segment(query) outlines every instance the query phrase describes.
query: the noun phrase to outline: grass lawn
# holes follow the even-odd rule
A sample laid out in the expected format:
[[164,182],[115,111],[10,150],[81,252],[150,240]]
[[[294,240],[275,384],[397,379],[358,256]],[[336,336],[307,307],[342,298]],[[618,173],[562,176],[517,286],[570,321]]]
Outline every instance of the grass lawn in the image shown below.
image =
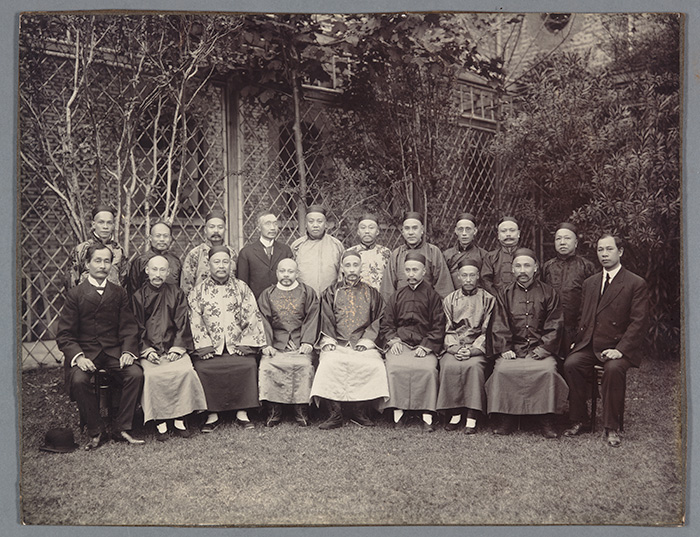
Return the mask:
[[605,445],[600,431],[575,438],[544,439],[527,419],[510,438],[493,435],[487,423],[472,437],[440,428],[433,434],[422,433],[416,421],[403,430],[394,430],[383,418],[375,428],[365,429],[349,423],[339,430],[321,431],[314,424],[305,430],[288,421],[275,428],[244,431],[228,421],[212,434],[197,433],[190,439],[172,438],[164,443],[156,442],[151,424],[136,430],[148,443],[134,447],[112,442],[90,453],[81,449],[67,455],[39,452],[46,431],[53,427],[72,427],[78,443],[86,441],[79,433],[77,407],[63,392],[62,369],[44,369],[22,372],[21,471],[20,479],[22,519],[26,524],[75,525],[360,525],[603,524],[671,525],[681,524],[684,511],[685,468],[681,430],[681,384],[678,361],[661,363],[647,362],[629,374],[623,444],[618,450]]

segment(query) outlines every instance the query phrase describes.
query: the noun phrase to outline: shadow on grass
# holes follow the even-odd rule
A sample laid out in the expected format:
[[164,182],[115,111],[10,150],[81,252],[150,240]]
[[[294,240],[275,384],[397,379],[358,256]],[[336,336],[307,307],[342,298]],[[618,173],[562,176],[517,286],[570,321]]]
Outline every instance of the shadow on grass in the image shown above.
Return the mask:
[[62,391],[61,369],[32,370],[22,373],[21,438],[21,517],[26,524],[79,525],[231,525],[235,526],[448,524],[453,525],[510,524],[601,524],[680,525],[684,510],[684,455],[681,439],[681,379],[677,362],[649,362],[629,374],[623,445],[616,450],[605,445],[600,431],[575,438],[543,439],[532,422],[522,419],[521,429],[508,437],[492,435],[490,423],[482,423],[478,434],[469,436],[440,429],[431,434],[422,433],[417,423],[398,431],[382,418],[375,428],[361,428],[349,422],[341,429],[322,431],[315,425],[302,429],[289,420],[272,429],[241,430],[229,420],[213,433],[156,442],[150,423],[138,430],[148,443],[136,447],[111,442],[95,451],[54,454],[38,451],[48,428],[71,426],[79,443],[85,442],[78,429],[77,408]]

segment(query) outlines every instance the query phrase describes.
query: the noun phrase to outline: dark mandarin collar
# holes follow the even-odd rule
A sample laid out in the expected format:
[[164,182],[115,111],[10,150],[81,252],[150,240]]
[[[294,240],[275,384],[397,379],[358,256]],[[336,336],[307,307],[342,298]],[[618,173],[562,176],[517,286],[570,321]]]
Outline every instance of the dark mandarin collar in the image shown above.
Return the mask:
[[517,286],[518,287],[522,290],[524,291],[528,291],[533,288],[534,285],[536,280],[534,277],[533,279],[528,286],[524,286],[517,281],[515,282]]
[[154,248],[151,246],[150,250],[153,255],[158,255],[166,257],[168,256],[169,252],[167,249],[162,251],[159,251]]
[[425,280],[423,279],[414,287],[409,284],[407,284],[407,287],[411,289],[411,291],[415,292],[416,291],[419,289]]
[[160,293],[166,285],[164,281],[163,283],[160,287],[155,287],[148,279],[146,283],[148,290],[152,293]]
[[457,242],[457,248],[459,252],[467,252],[472,250],[475,246],[474,242],[472,241],[468,246],[464,247],[462,247],[461,243]]
[[94,240],[98,242],[103,244],[112,246],[112,245],[116,244],[114,240],[112,234],[107,240],[103,240],[93,231],[91,231],[92,236]]
[[365,243],[360,242],[360,245],[363,250],[367,251],[371,250],[375,248],[377,244],[378,243],[374,242],[370,245],[369,246],[364,244]]
[[361,278],[358,278],[356,282],[352,283],[348,282],[344,277],[343,279],[341,287],[342,288],[354,288],[358,287],[361,282]]
[[476,295],[477,291],[478,291],[478,287],[475,287],[473,290],[469,291],[465,290],[462,286],[461,288],[462,294],[465,296],[472,296]]
[[507,254],[512,255],[518,248],[518,244],[509,247],[501,245],[500,247],[503,252]]
[[569,262],[573,261],[576,257],[576,256],[575,252],[567,256],[563,256],[558,253],[557,254],[557,259],[558,259],[563,262]]
[[414,246],[409,245],[404,238],[406,248],[409,250],[418,250],[422,248],[425,243],[425,237],[424,237]]

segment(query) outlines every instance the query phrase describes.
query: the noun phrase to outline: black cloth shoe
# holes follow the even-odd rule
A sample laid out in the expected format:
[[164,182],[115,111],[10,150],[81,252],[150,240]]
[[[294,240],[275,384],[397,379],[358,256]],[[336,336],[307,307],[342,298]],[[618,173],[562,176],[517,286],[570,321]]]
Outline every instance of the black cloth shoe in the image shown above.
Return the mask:
[[509,435],[515,430],[516,424],[516,416],[507,414],[503,414],[499,426],[493,430],[494,433],[500,435]]
[[353,415],[351,421],[362,427],[374,427],[375,423],[367,416],[366,411],[366,402],[359,402],[354,404],[354,408]]
[[607,444],[612,447],[619,447],[621,444],[621,439],[618,432],[614,430],[608,430],[607,428],[605,433]]
[[547,414],[540,417],[541,426],[541,431],[542,435],[546,438],[552,439],[560,437],[554,426],[552,414]]
[[343,423],[342,408],[340,402],[332,400],[325,400],[329,409],[329,415],[328,419],[319,425],[319,429],[328,430],[337,428],[342,427]]
[[200,429],[202,433],[210,433],[216,430],[220,424],[220,420],[218,418],[217,420],[211,423],[206,423],[202,425]]
[[429,424],[424,421],[421,418],[421,423],[422,431],[425,432],[430,433],[435,432],[436,428],[434,424],[432,423]]
[[135,438],[127,431],[121,431],[113,434],[113,440],[120,442],[125,442],[131,445],[138,445],[146,443],[144,440]]
[[265,424],[268,427],[273,427],[281,422],[282,414],[282,408],[281,404],[277,403],[269,403],[270,409],[268,417]]
[[304,427],[308,426],[308,418],[307,405],[301,404],[294,404],[294,412],[295,416],[294,417],[296,422],[299,426]]
[[236,417],[235,424],[241,427],[245,430],[250,430],[255,428],[255,425],[249,420],[241,420],[237,418]]
[[451,423],[450,421],[453,416],[450,416],[450,417],[444,426],[445,431],[454,431],[460,428],[461,422],[461,418],[459,422],[455,423]]
[[477,431],[476,426],[472,427],[465,427],[463,431],[464,434],[468,435],[472,435],[476,433]]
[[173,431],[176,436],[183,438],[190,438],[192,435],[192,431],[188,428],[182,429],[176,428],[178,427],[173,427]]
[[162,433],[160,431],[156,430],[156,440],[160,442],[164,442],[168,440],[169,438],[169,432],[166,428],[166,431]]

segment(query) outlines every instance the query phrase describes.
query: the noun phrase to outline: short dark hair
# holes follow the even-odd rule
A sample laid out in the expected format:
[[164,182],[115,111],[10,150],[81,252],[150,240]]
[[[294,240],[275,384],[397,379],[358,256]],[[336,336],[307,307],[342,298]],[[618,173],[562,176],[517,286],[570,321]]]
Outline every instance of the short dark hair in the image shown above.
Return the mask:
[[268,209],[264,210],[258,211],[256,221],[257,222],[259,223],[261,219],[265,216],[270,215],[277,217],[277,214],[271,209]]
[[111,249],[106,245],[100,242],[96,242],[90,245],[89,245],[86,251],[85,264],[91,261],[96,251],[104,249],[108,249],[110,252],[110,261],[112,261],[114,255]]
[[597,242],[596,243],[603,239],[608,238],[612,238],[614,241],[617,249],[620,250],[624,248],[625,246],[623,239],[619,236],[611,233],[603,233],[599,238]]

